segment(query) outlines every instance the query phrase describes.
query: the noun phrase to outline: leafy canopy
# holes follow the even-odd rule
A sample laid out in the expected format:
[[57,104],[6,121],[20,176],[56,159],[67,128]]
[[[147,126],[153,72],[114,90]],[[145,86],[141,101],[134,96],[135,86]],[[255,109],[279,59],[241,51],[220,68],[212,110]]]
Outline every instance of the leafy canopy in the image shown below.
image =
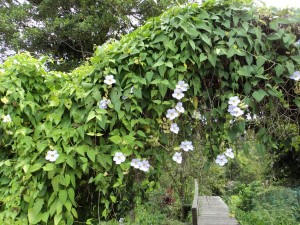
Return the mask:
[[[124,1],[116,0],[106,0],[102,1],[86,0],[64,1],[56,0],[52,1],[40,0],[29,0],[22,4],[17,1],[9,1],[5,0],[0,3],[0,42],[3,42],[9,49],[17,51],[24,50],[37,54],[51,55],[59,63],[50,66],[58,70],[68,71],[75,68],[88,57],[92,56],[94,49],[94,45],[100,45],[111,38],[118,39],[123,35],[134,29],[151,17],[159,15],[169,7],[175,5],[174,1],[168,0],[163,0],[156,3],[152,0],[128,0]],[[186,3],[188,0],[181,0],[177,3]]]

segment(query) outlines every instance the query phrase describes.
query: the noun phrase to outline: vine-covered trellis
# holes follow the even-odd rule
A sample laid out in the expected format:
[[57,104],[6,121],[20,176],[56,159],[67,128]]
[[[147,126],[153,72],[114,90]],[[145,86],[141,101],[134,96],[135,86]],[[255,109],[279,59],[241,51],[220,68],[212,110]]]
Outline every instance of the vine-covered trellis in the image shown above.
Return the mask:
[[[83,221],[89,217],[108,217],[123,207],[130,207],[129,198],[136,194],[135,180],[140,180],[139,189],[151,188],[165,161],[173,159],[175,167],[184,160],[182,156],[190,151],[202,151],[207,157],[221,165],[234,156],[233,152],[243,150],[235,148],[235,140],[249,129],[254,129],[257,139],[256,148],[261,150],[282,148],[287,138],[291,147],[299,149],[300,68],[299,19],[291,17],[267,18],[260,17],[255,8],[247,8],[243,5],[227,4],[203,5],[191,4],[184,7],[173,8],[118,41],[113,41],[98,47],[89,62],[68,74],[46,70],[47,58],[35,59],[26,53],[17,55],[6,60],[0,69],[1,115],[0,132],[1,136],[0,169],[0,220],[20,224],[72,224],[76,221]],[[199,141],[204,144],[201,149],[195,148],[193,144]],[[200,140],[193,139],[195,132]]]

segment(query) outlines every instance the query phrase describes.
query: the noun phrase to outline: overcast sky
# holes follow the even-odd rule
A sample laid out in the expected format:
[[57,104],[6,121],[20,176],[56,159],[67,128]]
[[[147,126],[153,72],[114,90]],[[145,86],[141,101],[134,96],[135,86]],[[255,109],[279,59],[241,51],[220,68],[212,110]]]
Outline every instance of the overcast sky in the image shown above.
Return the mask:
[[[292,7],[296,8],[300,8],[300,0],[254,0],[257,1],[261,1],[265,2],[268,6],[274,6],[280,8]],[[28,2],[25,0],[15,0],[22,4]],[[154,0],[152,1],[157,2],[157,0]]]
[[[262,1],[265,2],[267,6],[273,6],[279,8],[288,8],[286,7],[300,8],[300,0],[261,0]],[[255,0],[258,2],[260,1],[260,0]]]

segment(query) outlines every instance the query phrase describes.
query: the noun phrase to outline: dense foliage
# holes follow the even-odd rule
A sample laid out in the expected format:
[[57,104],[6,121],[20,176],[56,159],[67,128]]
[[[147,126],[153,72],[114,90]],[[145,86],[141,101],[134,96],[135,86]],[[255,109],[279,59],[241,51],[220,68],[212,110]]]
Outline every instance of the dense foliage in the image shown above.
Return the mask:
[[[256,10],[233,4],[207,4],[201,7],[196,4],[173,8],[118,41],[107,43],[97,48],[90,64],[80,67],[69,74],[47,71],[44,65],[45,59],[36,60],[28,54],[17,55],[8,59],[1,67],[0,78],[1,106],[0,112],[2,119],[0,127],[1,141],[0,220],[20,224],[71,224],[75,221],[85,221],[89,218],[102,219],[117,215],[132,207],[133,196],[141,196],[153,187],[161,165],[173,158],[175,166],[185,160],[189,150],[202,151],[202,155],[212,160],[218,157],[218,163],[225,162],[225,150],[228,155],[236,154],[235,142],[250,128],[254,131],[257,142],[254,146],[260,151],[279,149],[286,143],[282,140],[288,137],[293,148],[299,148],[299,82],[295,77],[300,64],[299,45],[295,43],[300,36],[296,24],[300,19],[293,18],[262,20]],[[132,166],[132,160],[143,160],[145,166],[139,170]],[[201,148],[188,142],[201,142]],[[248,149],[246,142],[243,148]]]
[[300,220],[299,213],[299,199],[300,195],[299,189],[294,190],[290,188],[279,187],[269,186],[260,182],[254,182],[248,185],[241,185],[234,190],[235,193],[230,198],[228,202],[232,209],[235,213],[235,215],[240,222],[240,224],[247,225],[257,224],[266,225],[270,224],[283,225],[291,225],[298,224]]
[[[0,41],[11,50],[19,51],[24,50],[37,54],[43,54],[52,56],[59,62],[51,67],[66,71],[78,67],[79,63],[92,55],[94,51],[94,45],[100,45],[111,38],[118,39],[123,35],[134,29],[151,17],[158,16],[169,7],[176,5],[174,1],[168,0],[157,1],[149,0],[129,0],[125,1],[115,0],[96,1],[90,0],[62,1],[58,0],[46,1],[48,0],[10,1],[4,0],[0,2]],[[185,0],[179,0],[178,3],[183,3],[188,2]]]

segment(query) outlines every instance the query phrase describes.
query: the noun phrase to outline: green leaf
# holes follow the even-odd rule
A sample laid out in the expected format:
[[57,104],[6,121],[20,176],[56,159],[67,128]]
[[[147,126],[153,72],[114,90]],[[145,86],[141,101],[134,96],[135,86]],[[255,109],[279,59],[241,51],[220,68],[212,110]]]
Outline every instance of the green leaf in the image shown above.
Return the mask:
[[96,117],[95,112],[96,111],[90,111],[87,118],[86,123],[90,121],[91,120]]
[[102,155],[98,155],[100,156],[96,158],[99,160],[99,161],[102,167],[103,166],[107,171],[109,167],[108,164],[110,164],[112,159],[111,158],[111,157],[104,154],[100,154]]
[[245,58],[246,56],[246,60],[248,65],[252,65],[253,61],[253,56],[251,55],[246,55]]
[[[72,205],[71,201],[69,200],[67,200],[64,205],[67,210],[67,211],[71,213]],[[73,224],[72,222],[71,224]]]
[[65,203],[67,199],[67,197],[68,195],[66,190],[60,190],[59,193],[59,198],[62,204],[66,204]]
[[263,65],[266,61],[266,58],[262,56],[257,56],[256,61],[257,66],[259,69],[262,65],[263,67]]
[[265,155],[266,151],[265,146],[263,144],[257,143],[255,146],[255,147],[260,155]]
[[158,84],[159,92],[161,94],[162,98],[164,98],[167,92],[168,88],[168,86],[164,84]]
[[134,142],[135,141],[135,137],[130,135],[127,135],[123,137],[123,144],[130,144]]
[[210,46],[211,46],[211,40],[210,39],[206,34],[202,33],[201,32],[200,36],[204,42]]
[[150,83],[154,74],[152,71],[146,73],[146,78],[148,82],[149,83]]
[[208,59],[213,67],[217,66],[216,65],[217,57],[215,54],[209,54],[208,57]]
[[116,197],[112,195],[110,195],[110,198],[114,204],[116,201]]
[[156,62],[156,63],[151,66],[153,67],[157,67],[165,64],[165,62],[164,61],[160,59],[160,60]]
[[74,217],[77,218],[78,218],[78,216],[77,212],[75,208],[72,208],[71,211]]
[[53,96],[51,100],[50,102],[49,100],[49,106],[51,107],[55,107],[59,105],[60,104],[60,100],[57,96]]
[[78,153],[83,156],[85,156],[85,152],[89,147],[85,145],[81,145],[83,146],[79,146],[75,148],[77,153]]
[[73,205],[76,205],[75,198],[75,193],[73,188],[69,188],[67,192],[68,192],[69,199],[70,199]]
[[268,93],[272,96],[279,98],[281,98],[283,94],[282,93],[281,91],[278,91],[276,87],[273,87],[269,84],[266,85],[270,88],[268,91]]
[[68,165],[74,169],[75,169],[76,165],[76,160],[73,158],[69,156],[69,158],[68,156],[66,161]]
[[36,171],[42,168],[42,164],[41,163],[37,163],[29,167],[28,171],[31,172],[31,173]]
[[167,69],[166,64],[164,64],[160,66],[159,65],[158,69],[160,76],[163,77],[165,76],[165,73]]
[[169,61],[165,63],[166,66],[172,68],[173,68],[173,63],[170,61]]
[[93,84],[92,83],[82,82],[82,87],[86,90],[90,90],[93,86]]
[[243,22],[242,25],[246,32],[248,32],[249,27],[249,23],[247,22]]
[[137,134],[142,137],[146,137],[146,136],[144,132],[140,130],[139,131],[138,129]]
[[125,113],[124,111],[119,111],[118,114],[118,118],[121,119],[124,117]]
[[300,56],[298,55],[296,56],[291,56],[291,58],[299,64],[300,64]]
[[165,40],[169,38],[163,33],[158,34],[160,35],[155,36],[155,39],[151,42],[154,44],[165,41]]
[[252,87],[250,83],[248,82],[247,81],[244,85],[244,92],[247,96],[250,92]]
[[275,68],[276,76],[279,77],[283,74],[284,70],[284,66],[280,64],[278,64]]
[[116,144],[120,144],[122,142],[122,138],[118,135],[115,135],[109,138],[112,142]]
[[43,222],[47,223],[49,216],[49,212],[46,212],[42,214],[41,219]]
[[64,102],[65,107],[68,109],[70,109],[72,105],[72,100],[70,99],[65,99]]
[[240,68],[239,69],[237,72],[239,75],[246,77],[250,77],[252,76],[251,73],[252,68],[248,66],[244,66]]
[[177,52],[177,48],[175,44],[175,41],[173,40],[168,40],[164,41],[164,46],[170,49],[174,52]]
[[207,57],[204,53],[201,53],[200,56],[199,60],[200,58],[200,62],[204,61],[208,58]]
[[81,166],[83,172],[86,173],[87,172],[88,164],[89,163],[83,163]]
[[92,162],[95,162],[95,158],[96,154],[94,150],[89,149],[87,152],[87,156],[89,157]]
[[193,38],[195,38],[201,33],[197,31],[193,25],[194,24],[188,23],[184,22],[186,23],[181,23],[180,25],[184,30],[187,34],[188,34]]
[[52,178],[51,182],[53,190],[56,191],[58,191],[59,187],[58,177],[56,176],[53,178]]
[[163,80],[162,81],[159,77],[159,79],[156,79],[151,82],[151,84],[162,84],[169,85],[169,81],[165,79]]
[[263,101],[261,100],[266,96],[268,96],[268,92],[267,94],[264,90],[258,90],[260,91],[255,91],[252,95],[255,99],[257,102]]
[[28,219],[30,224],[35,224],[39,222],[41,220],[42,214],[40,214],[42,207],[44,203],[44,200],[40,198],[37,198],[34,202],[33,208],[28,209]]
[[236,130],[237,129],[239,133],[244,133],[245,129],[245,120],[240,120],[242,121],[238,121],[233,125],[236,126]]
[[276,20],[272,20],[274,21],[270,22],[269,27],[270,25],[270,28],[276,31],[278,30],[278,21]]
[[277,33],[270,35],[267,36],[267,39],[272,40],[280,40],[281,39],[281,35],[280,35]]
[[54,225],[59,225],[60,222],[62,218],[62,214],[56,214],[54,217]]
[[294,102],[298,107],[299,109],[300,107],[300,100],[296,99],[295,98]]
[[[111,93],[111,98],[110,98],[116,112],[118,112],[120,110],[121,104],[120,99],[122,95],[122,93],[121,88],[117,87],[113,87],[115,88],[112,88]],[[135,92],[137,92],[137,89],[135,89]]]
[[102,215],[105,219],[106,218],[108,214],[107,209],[105,209],[102,211]]
[[51,171],[55,169],[53,168],[55,168],[53,163],[47,163],[46,166],[43,167],[43,170],[46,171]]
[[189,42],[193,50],[195,50],[196,46],[195,47],[195,42],[193,40],[189,40]]
[[294,72],[294,65],[292,61],[290,60],[286,62],[286,66],[288,70],[289,74],[293,74]]
[[200,20],[201,21],[197,21],[195,24],[195,26],[199,29],[201,29],[207,31],[209,34],[212,30],[210,29],[212,28],[207,25],[206,24],[206,23]]

